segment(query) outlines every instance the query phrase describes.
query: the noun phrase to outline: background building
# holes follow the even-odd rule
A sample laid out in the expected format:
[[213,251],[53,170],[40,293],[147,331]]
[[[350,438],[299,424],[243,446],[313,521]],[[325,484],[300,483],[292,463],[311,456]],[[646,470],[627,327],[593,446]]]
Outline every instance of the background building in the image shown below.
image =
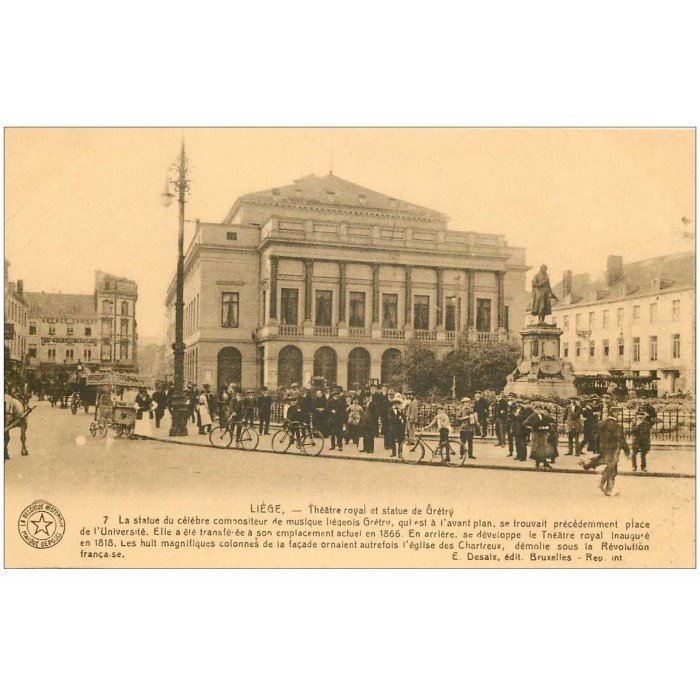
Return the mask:
[[5,259],[4,266],[4,355],[6,364],[17,367],[26,360],[27,348],[28,314],[22,281],[12,282],[9,278],[9,261]]
[[695,378],[695,257],[693,253],[682,253],[652,258],[625,265],[621,256],[609,256],[606,273],[595,278],[587,274],[575,275],[567,271],[562,282],[553,288],[560,300],[553,308],[554,319],[564,332],[561,338],[562,356],[572,362],[576,375],[617,374],[624,378],[647,377],[653,380],[659,394],[694,390]]
[[[319,177],[312,174],[286,186],[239,197],[222,224],[199,222],[185,257],[185,380],[218,385],[234,381],[249,386],[264,384],[272,388],[319,377],[346,387],[387,378],[404,345],[413,338],[426,342],[436,353],[449,351],[460,332],[481,340],[507,339],[512,319],[523,319],[526,305],[524,249],[509,247],[503,236],[448,230],[446,215],[383,195],[330,175]],[[166,297],[168,352],[174,340],[175,284],[173,279]]]
[[74,368],[79,363],[90,369],[104,369],[113,367],[125,372],[137,372],[137,333],[136,316],[137,286],[135,282],[96,271],[94,293],[90,295],[36,292],[28,292],[26,296],[29,309],[28,334],[28,352],[30,366],[42,374],[50,373],[59,368]]

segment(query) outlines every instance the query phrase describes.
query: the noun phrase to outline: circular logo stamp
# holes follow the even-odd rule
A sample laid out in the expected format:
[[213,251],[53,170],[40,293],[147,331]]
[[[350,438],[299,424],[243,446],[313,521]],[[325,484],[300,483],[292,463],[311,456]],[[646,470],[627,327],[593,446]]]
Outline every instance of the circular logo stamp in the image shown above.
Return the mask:
[[41,549],[53,547],[61,540],[65,531],[65,521],[62,514],[56,507],[44,500],[37,500],[22,511],[18,522],[19,532],[24,541],[30,546]]

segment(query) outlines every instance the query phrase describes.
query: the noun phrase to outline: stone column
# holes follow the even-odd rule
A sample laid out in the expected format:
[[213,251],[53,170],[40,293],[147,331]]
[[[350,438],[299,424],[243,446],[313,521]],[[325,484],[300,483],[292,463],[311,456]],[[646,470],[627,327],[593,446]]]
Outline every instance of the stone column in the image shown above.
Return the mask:
[[467,268],[466,272],[467,290],[466,311],[465,315],[466,319],[466,331],[469,338],[475,337],[475,271]]
[[497,308],[498,330],[499,333],[505,333],[505,279],[506,271],[499,271],[496,273],[497,279]]
[[346,262],[339,262],[339,282],[338,305],[338,319],[339,323],[345,323],[346,319]]
[[304,272],[304,322],[312,322],[312,291],[313,269],[313,260],[303,260]]
[[277,287],[278,265],[278,258],[275,256],[271,256],[270,261],[269,299],[269,317],[272,321],[277,319]]
[[437,276],[437,304],[436,323],[438,330],[441,329],[444,324],[444,306],[443,308],[444,300],[444,270],[440,268],[436,270]]
[[376,264],[372,264],[372,324],[379,324],[380,314],[380,302],[379,279],[379,275],[380,265],[375,263]]
[[412,315],[412,266],[405,266],[405,296],[404,300],[405,322],[405,327],[411,327]]

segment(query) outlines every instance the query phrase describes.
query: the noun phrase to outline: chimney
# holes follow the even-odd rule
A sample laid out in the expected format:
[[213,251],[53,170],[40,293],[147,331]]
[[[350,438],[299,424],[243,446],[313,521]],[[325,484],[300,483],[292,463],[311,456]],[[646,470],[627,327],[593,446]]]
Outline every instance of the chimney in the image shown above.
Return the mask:
[[612,286],[623,278],[623,256],[611,255],[608,258],[607,262],[606,283],[608,287]]
[[24,295],[23,280],[18,280],[16,286],[17,295],[21,298],[23,299]]
[[566,270],[563,274],[563,284],[562,282],[563,290],[563,296],[564,298],[572,294],[572,270]]

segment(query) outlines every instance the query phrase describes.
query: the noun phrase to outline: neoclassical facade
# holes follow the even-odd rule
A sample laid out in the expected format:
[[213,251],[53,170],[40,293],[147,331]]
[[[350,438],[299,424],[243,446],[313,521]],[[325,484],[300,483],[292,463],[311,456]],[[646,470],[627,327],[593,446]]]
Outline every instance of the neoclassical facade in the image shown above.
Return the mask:
[[[504,340],[521,325],[526,306],[524,249],[509,246],[502,235],[448,230],[444,214],[383,195],[331,175],[303,177],[288,186],[240,196],[221,224],[198,222],[196,232],[186,252],[184,305],[187,381],[219,386],[234,380],[250,388],[264,384],[273,389],[296,382],[308,384],[315,376],[347,388],[388,380],[395,361],[411,338],[425,342],[436,355],[451,350],[460,332],[480,340]],[[173,279],[166,297],[168,350],[174,341],[175,291]]]

